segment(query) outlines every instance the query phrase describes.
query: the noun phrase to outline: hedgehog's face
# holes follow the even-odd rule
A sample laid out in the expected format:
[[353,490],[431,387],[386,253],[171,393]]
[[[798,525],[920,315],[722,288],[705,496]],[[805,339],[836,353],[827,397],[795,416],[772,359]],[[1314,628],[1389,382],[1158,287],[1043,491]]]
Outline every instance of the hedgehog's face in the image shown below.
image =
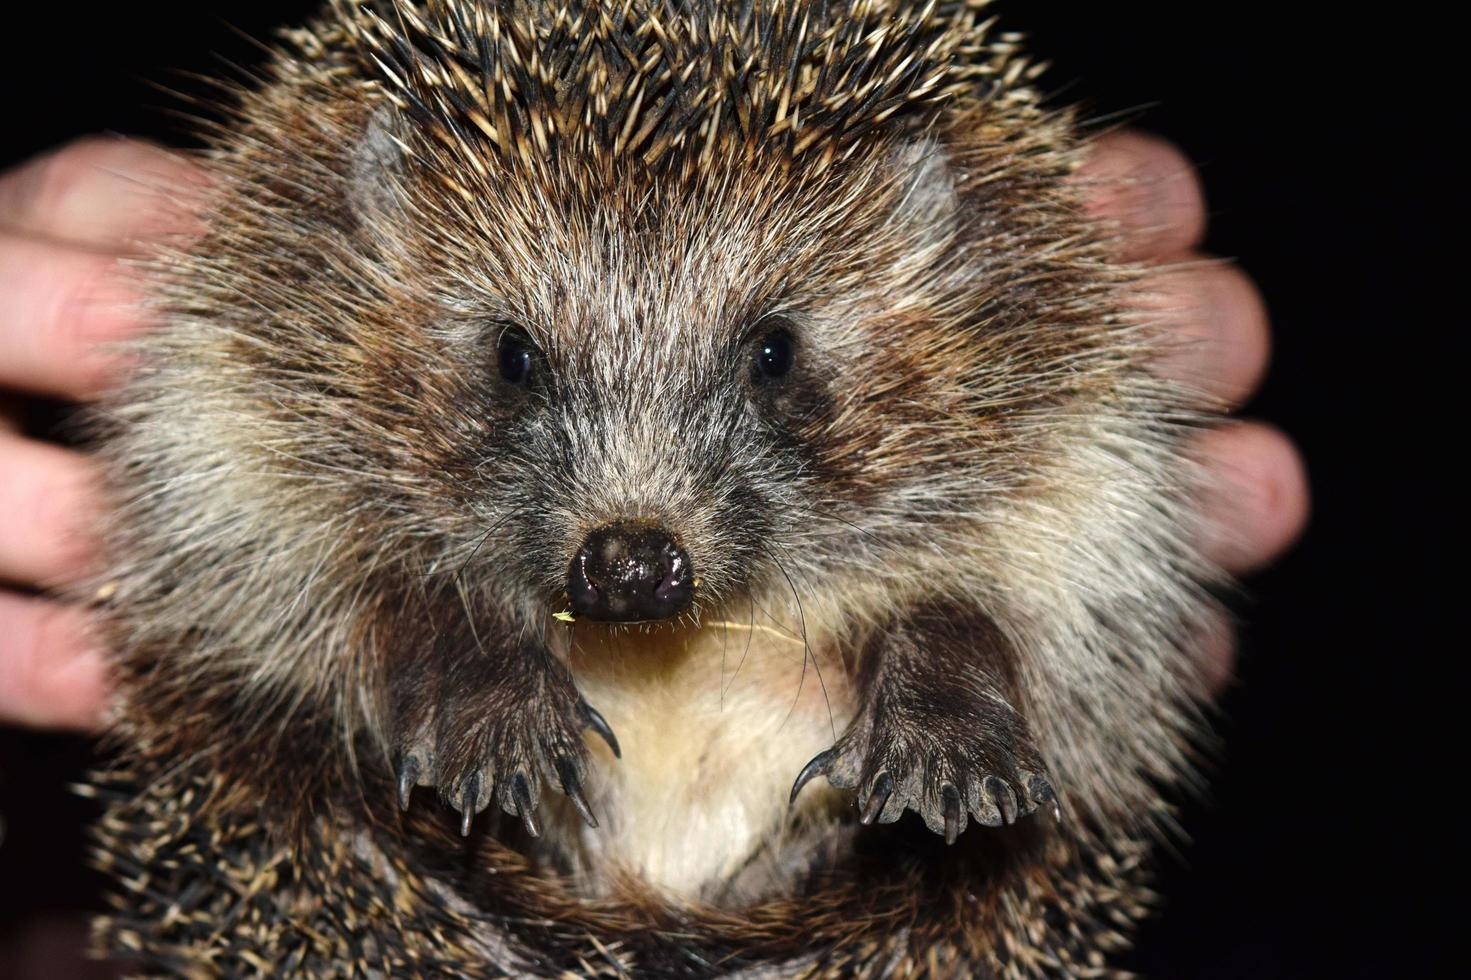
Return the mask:
[[493,160],[456,168],[462,180],[487,171],[450,210],[439,177],[452,163],[400,169],[372,227],[397,280],[409,284],[414,308],[396,320],[431,319],[423,345],[443,359],[426,372],[453,379],[454,417],[473,421],[424,441],[425,471],[447,473],[439,506],[456,508],[452,553],[513,589],[528,608],[614,621],[649,621],[708,609],[740,594],[818,583],[833,575],[919,581],[926,569],[901,557],[941,552],[935,515],[962,520],[987,481],[972,451],[986,424],[973,413],[981,375],[972,326],[988,307],[976,299],[976,276],[962,252],[957,195],[943,152],[927,142],[875,143],[845,165],[817,169],[741,160],[679,174],[638,171],[495,173]]

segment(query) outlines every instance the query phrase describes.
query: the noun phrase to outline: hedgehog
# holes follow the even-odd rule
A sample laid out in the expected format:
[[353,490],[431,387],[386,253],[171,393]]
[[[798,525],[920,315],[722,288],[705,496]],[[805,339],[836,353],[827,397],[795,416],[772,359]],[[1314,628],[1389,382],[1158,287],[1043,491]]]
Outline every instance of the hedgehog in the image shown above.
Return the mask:
[[331,0],[308,28],[284,32],[256,82],[232,90],[209,134],[200,235],[164,245],[138,267],[158,329],[136,342],[133,374],[93,419],[109,497],[106,579],[87,588],[105,624],[123,696],[112,733],[116,761],[96,778],[98,857],[117,885],[99,942],[147,971],[191,976],[968,977],[1103,976],[1154,902],[1147,869],[1204,736],[1197,646],[1220,576],[1197,554],[1188,397],[1152,371],[1160,340],[1127,300],[1139,272],[1119,262],[1072,178],[1088,145],[1076,114],[1044,104],[1018,36],[996,31],[981,0],[380,0]]

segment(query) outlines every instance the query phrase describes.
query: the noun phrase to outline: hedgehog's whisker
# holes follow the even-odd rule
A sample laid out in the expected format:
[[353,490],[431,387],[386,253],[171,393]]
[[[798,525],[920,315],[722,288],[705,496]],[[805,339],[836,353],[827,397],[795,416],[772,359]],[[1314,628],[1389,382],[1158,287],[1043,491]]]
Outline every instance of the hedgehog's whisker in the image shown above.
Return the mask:
[[802,510],[814,516],[839,522],[856,531],[875,544],[888,551],[895,551],[899,550],[894,543],[886,540],[871,530],[864,528],[834,512],[804,504],[800,506]]
[[830,699],[817,657],[809,641],[804,608],[799,591],[787,569],[775,555],[763,549],[767,556],[786,580],[796,604],[799,617],[799,627],[803,645],[803,667],[797,690],[787,715],[780,728],[784,728],[799,703],[805,679],[807,665],[810,658],[819,683],[826,706],[834,741],[837,741],[836,726]]
[[723,710],[724,700],[727,693],[733,688],[750,651],[753,638],[756,630],[755,619],[756,604],[753,596],[748,590],[749,612],[749,624],[747,632],[747,642],[737,666],[731,676],[728,683],[724,682],[724,654],[722,654],[722,674],[721,705]]
[[458,566],[453,577],[457,585],[462,583],[463,573],[478,555],[485,544],[494,533],[503,527],[514,517],[520,513],[520,508],[513,508],[501,519],[489,527],[479,539],[470,553]]

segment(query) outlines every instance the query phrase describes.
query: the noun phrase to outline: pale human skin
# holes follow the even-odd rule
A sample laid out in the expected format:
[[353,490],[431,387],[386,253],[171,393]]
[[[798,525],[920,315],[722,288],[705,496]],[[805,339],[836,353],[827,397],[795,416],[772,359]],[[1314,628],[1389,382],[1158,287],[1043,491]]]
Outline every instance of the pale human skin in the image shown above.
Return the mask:
[[[88,574],[100,559],[86,528],[99,506],[95,472],[81,453],[21,435],[19,420],[27,396],[85,401],[97,397],[127,369],[107,345],[149,327],[132,303],[119,261],[160,237],[190,233],[189,202],[201,186],[201,175],[185,158],[137,141],[87,137],[0,175],[0,724],[91,731],[104,725],[111,693],[104,652],[92,638],[86,613],[46,595]],[[1121,257],[1151,267],[1138,301],[1182,342],[1171,346],[1159,368],[1193,387],[1212,407],[1234,409],[1251,397],[1267,368],[1270,340],[1267,313],[1254,283],[1235,265],[1210,260],[1198,251],[1207,224],[1197,173],[1177,150],[1154,137],[1126,131],[1101,138],[1080,175],[1095,214],[1119,227]],[[1208,555],[1234,575],[1246,575],[1272,561],[1292,544],[1308,520],[1308,487],[1300,453],[1283,433],[1261,422],[1230,420],[1199,436],[1197,450],[1215,490],[1203,502],[1212,532],[1203,544]],[[1203,639],[1217,689],[1229,678],[1234,655],[1230,630],[1223,626]]]

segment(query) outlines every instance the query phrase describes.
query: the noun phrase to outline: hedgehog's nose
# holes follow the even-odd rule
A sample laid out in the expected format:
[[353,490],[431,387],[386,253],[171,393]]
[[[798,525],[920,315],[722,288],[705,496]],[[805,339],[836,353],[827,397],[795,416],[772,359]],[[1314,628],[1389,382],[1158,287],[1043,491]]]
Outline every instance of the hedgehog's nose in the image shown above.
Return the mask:
[[687,606],[692,598],[694,577],[689,557],[675,542],[672,536],[660,528],[642,524],[614,523],[594,530],[573,558],[568,575],[567,591],[574,614],[596,620],[619,622],[636,622],[669,618]]

